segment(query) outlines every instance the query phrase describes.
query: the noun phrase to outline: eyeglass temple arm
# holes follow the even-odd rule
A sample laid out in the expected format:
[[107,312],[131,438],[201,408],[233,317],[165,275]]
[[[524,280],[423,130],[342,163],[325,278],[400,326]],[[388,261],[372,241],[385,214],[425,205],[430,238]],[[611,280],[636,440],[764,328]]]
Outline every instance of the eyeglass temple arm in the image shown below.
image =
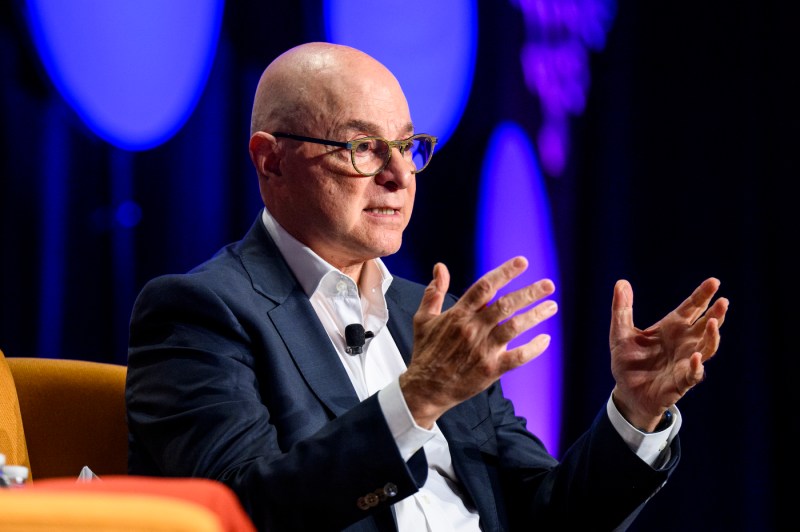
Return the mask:
[[297,135],[281,132],[273,132],[272,135],[278,137],[287,138],[300,141],[309,142],[326,145],[341,147],[350,149],[351,143],[347,142],[341,142]]

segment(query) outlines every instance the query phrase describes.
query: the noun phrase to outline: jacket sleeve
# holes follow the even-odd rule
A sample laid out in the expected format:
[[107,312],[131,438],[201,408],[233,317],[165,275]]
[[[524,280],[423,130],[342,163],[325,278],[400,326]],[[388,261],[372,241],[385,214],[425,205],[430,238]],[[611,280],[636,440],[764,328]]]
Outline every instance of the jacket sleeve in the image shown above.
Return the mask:
[[131,474],[204,477],[220,480],[232,487],[260,530],[339,530],[368,517],[387,517],[390,505],[416,491],[424,483],[427,467],[424,460],[410,461],[420,466],[406,464],[399,454],[375,396],[354,405],[341,415],[334,415],[312,393],[293,366],[279,335],[270,333],[263,314],[251,311],[264,303],[251,301],[253,290],[208,289],[216,283],[196,282],[194,275],[164,276],[148,283],[137,300],[131,322],[126,396],[130,436],[129,469]]
[[598,413],[589,429],[569,447],[558,461],[545,453],[543,445],[524,428],[524,420],[513,415],[513,405],[502,397],[502,391],[499,384],[489,390],[489,401],[495,426],[497,445],[489,452],[496,452],[500,482],[511,530],[524,529],[535,524],[539,530],[576,530],[601,531],[624,530],[641,510],[644,505],[667,481],[679,461],[680,447],[677,436],[672,443],[670,460],[662,469],[654,469],[638,457],[627,445],[611,424],[604,406]]
[[[661,488],[677,465],[680,455],[679,439],[672,440],[670,461],[662,469],[654,469],[636,456],[613,427],[603,406],[587,431],[557,460],[527,428],[525,419],[516,415],[513,404],[503,394],[502,385],[499,380],[483,392],[445,413],[438,422],[447,439],[457,475],[481,516],[482,529],[489,530],[567,530],[607,531],[624,529],[638,513],[649,498]],[[413,312],[422,296],[423,286],[407,282],[392,284],[392,296],[403,313],[394,312],[396,322],[393,334],[400,347],[410,352]],[[445,301],[446,309],[454,304],[456,298],[449,296]]]

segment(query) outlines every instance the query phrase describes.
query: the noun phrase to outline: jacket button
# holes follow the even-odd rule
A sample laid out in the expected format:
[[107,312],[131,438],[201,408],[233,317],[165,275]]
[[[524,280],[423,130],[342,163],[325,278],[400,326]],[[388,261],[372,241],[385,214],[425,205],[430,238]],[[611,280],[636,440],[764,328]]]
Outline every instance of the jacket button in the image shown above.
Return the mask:
[[398,494],[398,490],[396,485],[392,483],[387,483],[383,488],[383,493],[388,497],[393,497],[397,495]]
[[374,493],[368,493],[368,494],[364,496],[365,501],[368,506],[369,507],[373,507],[378,505],[379,501],[379,496]]
[[371,507],[370,506],[366,500],[366,498],[362,496],[358,498],[357,502],[357,506],[362,510],[367,510]]

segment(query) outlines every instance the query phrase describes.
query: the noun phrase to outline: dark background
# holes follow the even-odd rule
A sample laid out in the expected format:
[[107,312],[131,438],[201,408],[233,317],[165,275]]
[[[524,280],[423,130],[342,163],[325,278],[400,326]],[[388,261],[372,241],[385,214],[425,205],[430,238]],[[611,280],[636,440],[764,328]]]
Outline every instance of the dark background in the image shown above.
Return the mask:
[[[606,346],[613,281],[627,277],[635,287],[635,324],[645,328],[675,307],[707,276],[717,276],[731,304],[718,357],[707,363],[707,380],[681,400],[683,461],[669,483],[643,511],[634,530],[773,530],[793,516],[797,460],[791,446],[798,441],[797,389],[798,352],[792,343],[798,327],[798,291],[795,273],[799,122],[797,19],[789,2],[732,0],[725,2],[619,2],[605,49],[591,56],[591,90],[584,115],[571,121],[573,149],[564,175],[547,177],[561,264],[560,307],[566,334],[564,448],[586,428],[612,389]],[[207,87],[192,117],[176,136],[156,149],[133,153],[116,149],[90,133],[52,87],[32,48],[18,2],[0,3],[0,348],[9,356],[47,356],[125,363],[128,319],[133,299],[145,281],[158,274],[186,270],[244,232],[257,216],[260,200],[246,148],[252,92],[263,67],[280,52],[300,42],[322,39],[317,2],[264,2],[253,0],[227,3],[219,48]],[[415,214],[400,255],[389,260],[390,267],[426,283],[434,261],[446,261],[453,273],[453,292],[460,293],[474,280],[473,233],[479,168],[490,131],[501,120],[516,119],[534,135],[537,125],[533,96],[523,87],[517,51],[526,37],[520,11],[504,1],[481,1],[476,82],[461,124],[421,178]],[[142,209],[141,222],[133,229],[118,225],[111,214],[119,197],[132,197]],[[129,176],[131,190],[114,190],[120,171]],[[417,43],[402,53],[424,53],[426,43]]]

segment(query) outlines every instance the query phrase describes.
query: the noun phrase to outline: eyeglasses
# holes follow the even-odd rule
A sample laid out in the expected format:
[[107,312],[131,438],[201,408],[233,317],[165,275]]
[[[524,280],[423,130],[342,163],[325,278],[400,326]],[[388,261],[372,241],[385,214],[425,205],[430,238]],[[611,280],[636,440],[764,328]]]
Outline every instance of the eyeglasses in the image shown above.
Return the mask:
[[273,132],[272,136],[344,148],[350,150],[353,167],[360,174],[364,176],[373,176],[381,172],[388,164],[391,158],[393,148],[397,148],[404,159],[413,163],[414,167],[413,173],[418,173],[425,169],[432,157],[435,145],[438,141],[437,137],[425,134],[418,134],[402,140],[391,141],[381,137],[373,136],[365,137],[347,142],[340,142],[279,132]]

